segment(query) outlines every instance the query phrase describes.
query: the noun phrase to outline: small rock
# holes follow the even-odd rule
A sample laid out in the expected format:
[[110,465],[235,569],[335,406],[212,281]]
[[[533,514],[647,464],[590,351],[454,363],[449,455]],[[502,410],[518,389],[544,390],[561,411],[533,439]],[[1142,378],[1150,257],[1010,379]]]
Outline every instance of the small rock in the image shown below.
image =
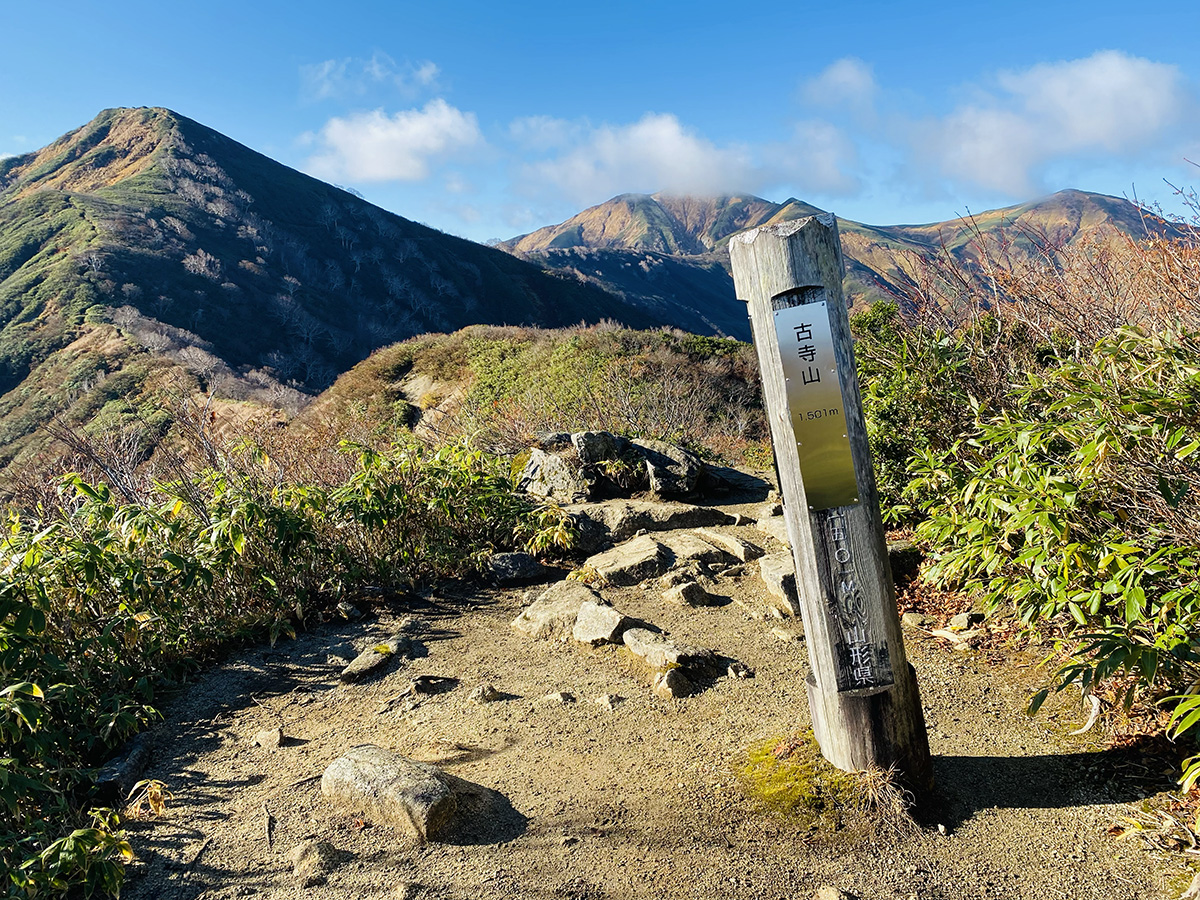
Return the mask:
[[488,576],[499,586],[509,586],[527,584],[541,580],[545,577],[546,568],[531,554],[522,552],[496,553],[486,563]]
[[375,821],[400,829],[423,841],[432,838],[449,823],[458,805],[448,777],[434,766],[417,762],[374,745],[361,745],[353,748],[330,764],[321,778],[321,793],[332,802],[365,814]]
[[491,683],[485,683],[475,688],[469,696],[469,701],[481,704],[493,702],[500,700],[502,695]]
[[706,606],[711,604],[713,597],[696,581],[688,580],[666,590],[662,595],[663,599],[673,604],[691,606]]
[[272,751],[279,748],[282,742],[283,735],[281,728],[275,728],[261,730],[255,734],[252,740],[253,744],[268,751]]
[[678,666],[689,668],[711,668],[717,659],[711,650],[674,644],[663,636],[642,628],[631,628],[625,632],[623,638],[625,645],[633,654],[642,658],[651,667],[657,669],[666,669]]
[[753,678],[755,674],[753,670],[741,662],[734,661],[727,667],[727,675],[732,678],[745,679]]
[[949,624],[950,629],[956,631],[964,631],[984,621],[984,615],[980,613],[972,611],[968,611],[959,613],[951,618]]
[[420,884],[404,882],[397,883],[390,894],[392,900],[414,900],[420,890]]
[[364,680],[381,668],[404,657],[411,649],[411,641],[402,633],[396,633],[384,641],[374,645],[360,653],[340,674],[340,680],[344,683],[351,683]]
[[611,712],[620,703],[625,699],[615,694],[606,693],[600,695],[593,699],[593,703]]
[[588,600],[581,604],[572,633],[573,639],[578,642],[594,645],[605,643],[621,643],[623,632],[632,625],[632,620],[605,603]]
[[349,621],[355,621],[361,618],[363,614],[361,610],[356,606],[347,601],[343,600],[337,604],[337,611],[344,618]]
[[674,565],[692,564],[703,569],[712,566],[723,566],[733,561],[732,556],[696,534],[683,532],[668,534],[660,536],[660,541],[672,555]]
[[923,628],[928,625],[928,618],[920,613],[911,611],[903,614],[902,619],[903,625],[911,627]]
[[853,895],[829,885],[825,885],[818,888],[813,896],[813,900],[858,900]]
[[293,865],[293,872],[303,888],[313,887],[324,883],[329,874],[352,857],[352,854],[339,850],[328,842],[314,839],[307,839],[298,844],[288,855],[288,859]]
[[119,755],[108,763],[97,773],[95,784],[101,795],[107,800],[115,804],[124,799],[138,782],[149,763],[153,746],[152,732],[147,731],[139,734],[130,740],[122,749]]
[[798,632],[784,627],[774,627],[769,631],[780,640],[786,643],[790,643],[799,642],[804,640],[804,635],[802,631]]
[[572,693],[560,691],[550,693],[544,696],[537,701],[538,705],[551,705],[564,706],[568,704],[576,702],[576,698]]
[[559,840],[560,846],[567,847],[573,846],[574,844],[578,843],[578,838],[573,836],[564,836]]
[[655,675],[652,685],[653,692],[662,699],[669,699],[689,696],[696,692],[696,687],[686,675],[681,668],[672,668]]

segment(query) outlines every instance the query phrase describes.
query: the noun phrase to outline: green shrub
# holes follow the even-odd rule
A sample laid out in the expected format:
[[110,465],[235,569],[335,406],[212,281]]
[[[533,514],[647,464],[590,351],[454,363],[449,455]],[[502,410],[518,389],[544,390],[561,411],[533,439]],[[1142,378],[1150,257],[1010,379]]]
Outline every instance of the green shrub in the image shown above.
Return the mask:
[[45,896],[77,889],[115,893],[127,847],[111,815],[88,816],[89,768],[154,716],[154,687],[160,679],[179,675],[229,641],[291,633],[308,614],[367,584],[408,588],[427,578],[470,573],[495,550],[526,546],[540,552],[571,544],[571,523],[554,508],[538,508],[513,492],[506,462],[459,443],[432,451],[412,440],[381,451],[350,445],[359,465],[344,483],[333,488],[275,480],[262,453],[223,454],[243,464],[189,475],[161,488],[153,503],[118,503],[109,487],[72,475],[63,480],[60,510],[29,519],[13,514],[0,547],[0,674],[0,863],[18,894]]

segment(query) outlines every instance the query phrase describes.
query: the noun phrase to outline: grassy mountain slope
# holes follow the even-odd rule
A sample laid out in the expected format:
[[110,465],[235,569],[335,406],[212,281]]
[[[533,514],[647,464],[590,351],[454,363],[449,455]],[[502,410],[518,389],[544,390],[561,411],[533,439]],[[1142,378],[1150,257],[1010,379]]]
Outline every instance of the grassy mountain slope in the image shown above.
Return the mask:
[[[137,372],[132,389],[142,390],[151,372],[165,364],[225,396],[294,407],[379,346],[427,331],[450,331],[473,323],[561,325],[612,318],[636,327],[673,323],[594,286],[385,212],[345,191],[291,170],[187,118],[163,109],[111,109],[37,153],[0,160],[0,464],[9,462],[32,430],[120,373]],[[65,363],[54,358],[90,334],[84,345],[98,347]]]

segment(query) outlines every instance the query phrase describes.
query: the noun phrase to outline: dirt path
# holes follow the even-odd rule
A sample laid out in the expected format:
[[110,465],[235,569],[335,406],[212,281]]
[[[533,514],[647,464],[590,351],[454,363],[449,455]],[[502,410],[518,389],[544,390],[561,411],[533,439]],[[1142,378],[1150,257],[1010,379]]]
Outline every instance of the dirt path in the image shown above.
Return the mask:
[[[124,893],[128,898],[479,898],[809,898],[820,885],[832,885],[864,900],[984,898],[1102,900],[1175,897],[1187,882],[1180,864],[1105,833],[1145,791],[1168,781],[1136,782],[1115,771],[1115,758],[1065,734],[1076,709],[1029,719],[1022,713],[1034,675],[1021,655],[955,653],[916,633],[906,635],[927,710],[936,777],[946,796],[945,835],[932,828],[914,837],[882,843],[839,833],[811,832],[756,810],[737,785],[735,770],[747,745],[807,728],[805,644],[771,633],[780,623],[753,620],[738,603],[696,610],[668,606],[656,591],[629,588],[604,593],[619,610],[654,622],[682,642],[708,646],[753,668],[756,678],[724,678],[698,696],[670,702],[652,696],[647,677],[626,651],[528,639],[508,626],[526,602],[524,591],[496,591],[415,610],[425,623],[418,658],[365,685],[340,686],[335,655],[348,656],[392,633],[401,609],[360,625],[317,630],[282,646],[245,652],[206,676],[170,706],[148,777],[162,779],[175,796],[164,816],[132,822],[134,848],[143,862]],[[347,747],[376,743],[497,791],[506,799],[444,841],[417,847],[389,829],[363,822],[323,802],[318,777]],[[322,884],[303,888],[293,874],[287,852],[311,835],[351,854]],[[457,679],[415,704],[398,695],[421,673]],[[756,575],[719,581],[720,590],[731,598],[762,590]],[[270,752],[251,743],[258,730],[282,726],[285,745]],[[467,699],[473,688],[486,681],[504,693],[501,700],[481,705]],[[541,699],[560,690],[578,700],[561,706]],[[592,701],[603,693],[624,698],[610,710]]]

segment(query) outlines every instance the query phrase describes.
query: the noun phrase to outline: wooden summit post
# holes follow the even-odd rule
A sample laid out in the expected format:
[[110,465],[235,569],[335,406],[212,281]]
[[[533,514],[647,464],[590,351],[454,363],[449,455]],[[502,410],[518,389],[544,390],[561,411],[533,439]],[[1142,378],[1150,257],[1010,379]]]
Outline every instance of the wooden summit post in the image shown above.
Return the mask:
[[906,660],[861,402],[842,281],[844,266],[835,216],[826,214],[757,229],[735,236],[729,244],[736,294],[748,304],[793,557],[811,667],[806,686],[815,734],[824,755],[833,765],[848,771],[895,765],[907,785],[919,795],[932,789],[930,752],[914,669]]

